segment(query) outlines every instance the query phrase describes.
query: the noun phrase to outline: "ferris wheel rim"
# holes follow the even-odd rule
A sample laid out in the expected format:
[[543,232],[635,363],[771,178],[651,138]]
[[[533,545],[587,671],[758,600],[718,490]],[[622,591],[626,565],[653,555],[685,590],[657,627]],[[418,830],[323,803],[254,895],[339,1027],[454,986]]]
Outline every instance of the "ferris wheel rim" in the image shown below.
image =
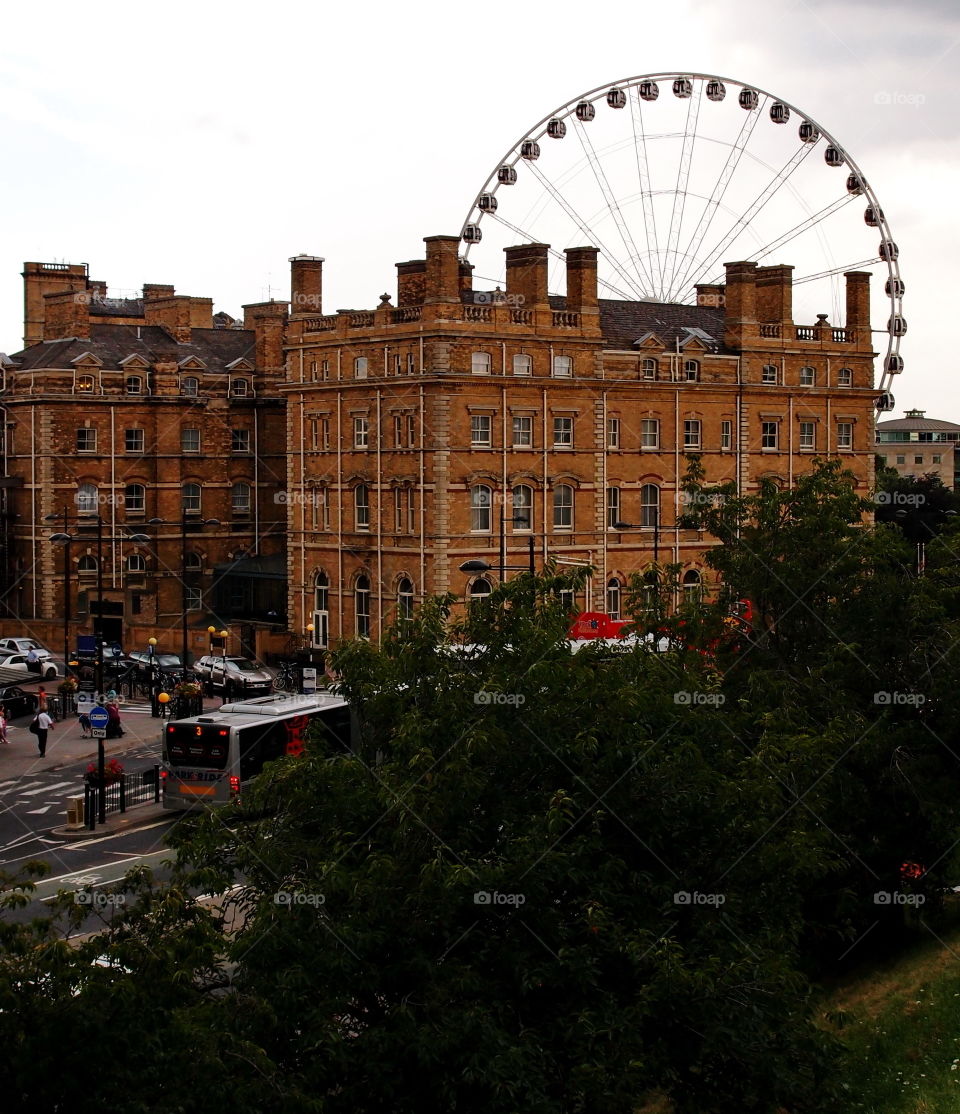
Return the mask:
[[[461,226],[460,237],[464,245],[463,258],[468,258],[473,244],[463,239],[468,225],[481,222],[488,214],[478,208],[480,200],[486,193],[495,196],[503,183],[498,180],[498,172],[505,167],[515,168],[518,162],[525,162],[520,149],[526,141],[537,142],[546,135],[551,120],[563,121],[576,114],[577,106],[584,102],[592,104],[614,89],[632,90],[642,82],[674,81],[682,79],[703,83],[717,81],[742,90],[749,90],[780,104],[816,129],[818,136],[810,145],[811,150],[822,139],[839,152],[843,162],[836,168],[845,167],[859,180],[858,194],[866,199],[876,218],[875,228],[881,238],[881,244],[895,244],[889,222],[870,181],[846,147],[814,117],[787,99],[756,84],[720,74],[677,69],[634,75],[601,84],[567,101],[543,117],[509,146],[476,195]],[[890,305],[890,318],[886,332],[888,341],[877,386],[879,409],[888,393],[898,371],[890,370],[898,365],[900,342],[906,327],[894,327],[894,322],[903,322],[902,305],[904,287],[899,265],[898,252],[887,251],[888,258],[879,257],[887,266],[887,283],[883,292]],[[758,104],[748,111],[757,112]]]

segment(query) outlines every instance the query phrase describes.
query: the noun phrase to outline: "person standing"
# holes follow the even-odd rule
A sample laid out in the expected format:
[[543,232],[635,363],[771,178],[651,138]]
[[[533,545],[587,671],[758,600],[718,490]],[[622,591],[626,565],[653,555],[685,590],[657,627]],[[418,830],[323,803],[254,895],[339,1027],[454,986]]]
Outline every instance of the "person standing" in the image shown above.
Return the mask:
[[39,675],[41,671],[40,662],[40,656],[38,652],[35,648],[31,648],[28,652],[26,658],[26,663],[28,671],[35,673]]
[[0,744],[8,744],[9,740],[7,734],[7,724],[4,710],[2,706],[0,706]]
[[48,709],[47,704],[47,695],[44,686],[39,686],[37,691],[38,703],[37,710],[41,712],[47,712]]
[[31,726],[31,731],[35,728],[38,744],[38,749],[41,757],[45,756],[48,732],[52,728],[53,722],[48,713],[39,710]]
[[108,738],[117,738],[122,737],[124,733],[122,727],[118,702],[114,699],[107,700],[106,709],[108,716],[108,721],[106,730]]

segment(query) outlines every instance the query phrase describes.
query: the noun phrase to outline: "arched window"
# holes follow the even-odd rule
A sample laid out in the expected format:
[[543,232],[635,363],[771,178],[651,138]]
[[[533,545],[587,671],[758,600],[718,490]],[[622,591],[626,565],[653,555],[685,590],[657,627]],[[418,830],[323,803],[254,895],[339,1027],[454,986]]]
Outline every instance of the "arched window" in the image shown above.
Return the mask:
[[370,516],[369,487],[364,484],[358,484],[354,490],[355,518],[355,530],[360,531],[368,531],[370,526]]
[[472,353],[471,362],[471,370],[473,374],[490,374],[492,365],[492,358],[490,354],[486,352],[479,351]]
[[848,387],[852,386],[853,378],[853,374],[851,368],[842,368],[838,370],[837,385],[841,387]]
[[800,385],[805,386],[814,386],[816,381],[816,373],[814,367],[806,366],[800,369],[799,378]]
[[84,555],[79,558],[77,566],[79,576],[82,578],[87,578],[95,576],[97,571],[97,560],[92,556],[88,555]]
[[402,621],[411,621],[413,618],[414,600],[414,590],[412,582],[407,578],[402,578],[398,585],[398,618]]
[[80,393],[93,393],[95,386],[95,378],[91,375],[83,374],[76,377],[76,391]]
[[181,395],[189,397],[197,397],[199,388],[199,382],[198,378],[192,376],[182,377],[181,384]]
[[776,385],[778,380],[777,367],[772,364],[763,365],[762,372],[762,384]]
[[644,484],[641,489],[641,514],[640,525],[644,527],[657,527],[660,523],[660,488],[654,484]]
[[96,485],[89,483],[84,483],[79,485],[76,496],[76,501],[78,513],[83,514],[93,514],[97,513],[99,504],[99,497]]
[[532,356],[528,354],[516,354],[513,358],[513,374],[516,376],[528,376],[532,374]]
[[573,373],[573,358],[569,356],[564,356],[555,356],[553,360],[553,377],[572,377]]
[[572,486],[565,484],[560,484],[554,489],[553,498],[553,525],[556,530],[572,530],[574,521],[574,490]]
[[248,379],[244,378],[239,378],[231,380],[230,391],[232,397],[246,397],[250,392],[250,383]]
[[182,498],[182,509],[185,515],[199,515],[201,512],[201,488],[199,484],[191,482],[184,484]]
[[194,573],[202,571],[202,559],[201,555],[195,552],[188,552],[185,556],[185,568],[187,572]]
[[126,395],[138,395],[142,393],[143,387],[143,381],[141,376],[131,375],[126,377],[125,384]]
[[492,488],[484,484],[478,484],[471,487],[470,491],[471,507],[471,531],[489,533],[491,529]]
[[700,375],[700,363],[696,360],[691,359],[684,362],[684,377],[686,381],[699,381]]
[[611,577],[607,583],[607,612],[609,617],[615,620],[619,620],[621,616],[621,582],[615,577]]
[[124,496],[124,506],[128,514],[142,514],[145,510],[145,489],[144,485],[137,483],[125,485]]
[[362,575],[357,578],[355,585],[355,609],[356,631],[357,637],[370,638],[370,582],[368,576]]
[[682,587],[685,604],[694,604],[700,601],[702,594],[702,582],[699,572],[695,570],[689,570],[683,575]]
[[531,487],[524,484],[513,486],[512,492],[513,508],[512,523],[514,532],[531,530],[533,519],[533,491]]
[[650,358],[646,358],[642,360],[642,378],[649,380],[655,380],[657,377],[657,360]]
[[142,555],[135,553],[131,553],[126,560],[126,569],[129,574],[143,574],[146,570],[146,562]]
[[232,513],[239,516],[248,515],[251,509],[251,489],[250,484],[240,481],[233,484],[231,490],[231,505]]
[[329,611],[328,607],[329,579],[323,571],[315,573],[313,589],[314,596],[312,644],[314,648],[327,648],[329,637]]
[[481,602],[489,596],[492,590],[490,582],[484,578],[480,577],[472,582],[469,589],[470,597],[470,603],[473,604]]

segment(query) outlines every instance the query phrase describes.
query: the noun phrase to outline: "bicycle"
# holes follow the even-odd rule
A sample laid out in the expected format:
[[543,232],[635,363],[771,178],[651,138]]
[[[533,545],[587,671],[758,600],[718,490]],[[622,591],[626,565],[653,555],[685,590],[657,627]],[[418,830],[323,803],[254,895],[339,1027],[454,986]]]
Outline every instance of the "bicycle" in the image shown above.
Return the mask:
[[299,679],[298,672],[293,664],[289,662],[281,662],[274,680],[273,685],[275,691],[284,692],[296,692],[299,686]]

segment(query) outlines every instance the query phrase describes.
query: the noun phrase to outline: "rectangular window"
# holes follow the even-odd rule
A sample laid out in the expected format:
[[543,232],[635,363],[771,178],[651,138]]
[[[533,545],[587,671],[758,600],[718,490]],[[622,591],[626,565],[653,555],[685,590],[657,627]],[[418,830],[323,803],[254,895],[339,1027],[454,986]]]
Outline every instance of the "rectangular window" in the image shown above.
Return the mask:
[[202,604],[202,589],[188,586],[185,590],[186,605],[188,611],[197,611],[201,610]]
[[853,427],[852,423],[842,422],[837,422],[837,446],[838,450],[851,450],[853,447]]
[[407,416],[407,442],[409,448],[416,448],[416,416],[411,414]]
[[897,465],[905,465],[905,456],[899,454],[896,458]]
[[354,361],[354,375],[356,379],[363,379],[367,378],[368,372],[368,359],[365,357],[357,357]]
[[411,353],[407,355],[407,375],[414,375],[416,371],[415,359],[414,355]]
[[129,453],[144,453],[144,431],[141,429],[127,429],[125,432],[125,451]]
[[200,429],[184,428],[181,431],[181,451],[185,453],[199,453],[200,449]]
[[620,418],[607,418],[607,449],[612,450],[620,449]]
[[394,439],[395,447],[399,449],[402,447],[402,440],[403,420],[401,415],[395,415],[393,420],[394,428]]
[[657,375],[657,360],[650,358],[642,360],[642,378],[648,380],[655,380]]
[[416,515],[415,490],[411,487],[407,489],[407,520],[408,532],[412,534],[416,532]]
[[701,420],[684,420],[684,449],[701,449]]
[[516,416],[512,419],[513,435],[513,448],[528,448],[532,447],[532,417],[528,416]]
[[76,430],[76,451],[94,453],[97,448],[97,430],[92,428],[81,428]]
[[553,506],[553,524],[555,529],[562,530],[571,530],[573,526],[573,488],[568,485],[561,485],[554,491]]
[[761,424],[761,448],[764,450],[776,450],[778,447],[778,427],[779,423],[775,421],[763,421]]
[[764,365],[762,369],[762,384],[775,385],[778,378],[776,365]]
[[657,449],[659,446],[659,419],[641,419],[641,448],[646,449]]
[[553,373],[554,377],[571,377],[573,373],[573,358],[568,356],[555,356],[553,360]]
[[471,369],[473,374],[490,374],[491,371],[492,359],[490,354],[486,352],[473,352],[471,359]]
[[[932,457],[932,464],[942,464],[942,456],[938,454],[934,454]],[[883,458],[885,464],[887,459]]]
[[620,507],[620,488],[612,487],[607,489],[606,509],[607,517],[607,527],[612,528],[621,520]]
[[569,417],[554,418],[554,438],[553,442],[555,448],[573,448],[573,419]]
[[513,358],[513,374],[516,376],[530,376],[532,373],[532,357],[528,354],[516,354]]
[[325,381],[329,379],[330,364],[328,359],[321,360],[321,378]]
[[231,429],[231,451],[234,453],[250,453],[250,430],[244,429]]
[[848,387],[852,386],[852,370],[848,368],[841,368],[838,372],[838,386],[843,387]]
[[402,362],[402,358],[400,354],[396,354],[394,357],[394,374],[397,376],[401,375],[403,366]]
[[800,385],[805,386],[815,386],[815,370],[813,367],[805,366],[800,369]]
[[138,395],[142,393],[143,385],[142,377],[134,375],[126,377],[125,384],[125,390],[128,395]]
[[311,451],[317,451],[319,448],[319,420],[312,417],[309,421],[309,442]]
[[360,449],[369,447],[369,425],[367,417],[355,417],[353,422],[354,426],[354,448]]
[[811,450],[815,449],[815,423],[810,421],[800,422],[799,435],[799,448],[802,450]]
[[324,451],[329,451],[331,445],[330,438],[330,418],[323,418],[321,421],[321,446]]
[[491,415],[471,415],[471,446],[477,448],[489,448],[492,444]]
[[402,488],[394,488],[395,533],[404,533],[405,515],[405,490]]
[[732,429],[733,423],[729,420],[721,420],[720,441],[720,446],[722,450],[730,450],[732,447]]
[[922,455],[916,455],[914,459],[915,464],[923,464],[923,459],[924,459]]

